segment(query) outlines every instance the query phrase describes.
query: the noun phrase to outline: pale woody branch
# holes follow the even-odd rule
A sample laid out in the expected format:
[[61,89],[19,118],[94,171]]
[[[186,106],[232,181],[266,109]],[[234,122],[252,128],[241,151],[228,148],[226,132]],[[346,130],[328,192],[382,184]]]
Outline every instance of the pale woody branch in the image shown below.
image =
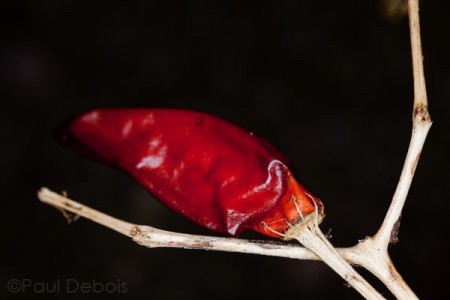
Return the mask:
[[401,213],[406,200],[423,146],[432,123],[428,110],[428,104],[424,73],[422,48],[421,43],[418,0],[408,0],[408,10],[410,29],[411,49],[413,70],[414,90],[413,121],[413,127],[411,140],[405,161],[399,181],[390,206],[383,222],[379,230],[374,237],[368,238],[353,248],[356,249],[355,262],[364,267],[377,276],[391,291],[398,299],[417,299],[417,297],[404,281],[395,268],[388,254],[388,246],[391,241],[395,241],[397,237]]
[[300,259],[305,259],[318,260],[317,256],[303,247],[285,244],[262,241],[250,241],[241,239],[184,234],[162,230],[149,226],[138,225],[130,223],[117,219],[53,192],[46,188],[42,188],[38,193],[38,197],[41,201],[58,209],[70,212],[93,221],[127,236],[131,238],[139,244],[150,248],[163,247],[210,250],[264,255]]
[[[167,231],[148,226],[130,223],[113,217],[91,208],[60,194],[54,192],[46,188],[42,188],[38,193],[38,197],[42,202],[61,210],[83,217],[101,225],[111,229],[131,238],[137,243],[143,246],[151,248],[165,247],[170,248],[197,249],[251,254],[307,260],[320,260],[315,254],[303,247],[296,245],[288,244],[280,242],[262,241],[251,241],[243,239],[219,237],[194,235]],[[356,263],[356,255],[352,248],[337,248],[338,253],[345,259],[351,263]]]
[[408,3],[408,9],[410,29],[411,49],[413,70],[414,90],[413,123],[413,131],[408,151],[400,178],[389,209],[380,229],[374,238],[379,247],[387,247],[392,237],[397,235],[396,225],[400,218],[402,209],[406,200],[423,146],[432,123],[428,110],[428,103],[424,73],[422,47],[421,43],[418,0],[410,0]]
[[[428,104],[425,80],[423,62],[422,45],[421,40],[420,29],[419,6],[419,0],[409,0],[408,4],[409,24],[410,30],[411,47],[413,70],[414,90],[414,102],[413,119],[418,111],[423,109],[428,110]],[[423,112],[423,114],[427,114],[428,112]]]

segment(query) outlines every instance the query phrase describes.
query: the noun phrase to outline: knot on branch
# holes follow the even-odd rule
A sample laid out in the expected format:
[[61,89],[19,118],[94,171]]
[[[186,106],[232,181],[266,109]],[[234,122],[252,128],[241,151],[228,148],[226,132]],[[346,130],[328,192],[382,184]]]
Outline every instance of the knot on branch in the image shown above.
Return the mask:
[[136,241],[141,239],[147,236],[148,230],[142,230],[140,227],[142,226],[134,226],[131,231],[130,234],[131,238]]
[[415,108],[413,114],[413,120],[419,122],[423,122],[432,123],[431,118],[428,110],[428,106],[426,105],[422,105]]

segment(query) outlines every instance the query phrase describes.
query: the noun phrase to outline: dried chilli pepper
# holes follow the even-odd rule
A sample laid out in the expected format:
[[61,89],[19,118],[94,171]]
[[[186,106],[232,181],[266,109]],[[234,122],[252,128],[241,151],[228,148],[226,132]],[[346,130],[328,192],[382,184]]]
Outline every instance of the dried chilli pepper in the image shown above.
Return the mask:
[[64,123],[58,130],[59,141],[91,159],[120,168],[129,174],[166,206],[194,222],[209,229],[232,236],[237,236],[245,230],[250,229],[272,237],[280,237],[294,224],[315,211],[323,216],[323,206],[320,200],[312,195],[296,181],[290,170],[287,158],[262,138],[233,124],[207,114],[188,110],[129,108],[105,108],[86,112]]
[[312,195],[293,178],[287,159],[265,140],[237,126],[215,117],[200,112],[165,109],[109,109],[93,110],[80,115],[62,125],[58,135],[61,142],[90,158],[122,169],[133,176],[138,182],[165,205],[199,225],[221,233],[236,236],[248,228],[266,235],[286,239],[295,239],[319,257],[366,298],[385,299],[343,259],[317,226],[323,217],[323,206],[320,200]]

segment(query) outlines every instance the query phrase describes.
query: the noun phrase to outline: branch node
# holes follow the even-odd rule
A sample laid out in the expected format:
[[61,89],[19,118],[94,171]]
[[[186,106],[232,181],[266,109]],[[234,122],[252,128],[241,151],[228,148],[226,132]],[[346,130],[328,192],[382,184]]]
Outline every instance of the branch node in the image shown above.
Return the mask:
[[414,120],[418,120],[418,122],[429,123],[431,123],[431,117],[428,110],[428,106],[426,105],[420,105],[414,108],[413,117]]
[[323,216],[320,213],[317,206],[315,212],[308,215],[293,227],[288,230],[283,238],[286,240],[291,239],[296,239],[303,245],[314,253],[338,274],[350,285],[367,299],[384,299],[384,297],[380,294],[347,262],[339,254],[319,228],[318,224]]

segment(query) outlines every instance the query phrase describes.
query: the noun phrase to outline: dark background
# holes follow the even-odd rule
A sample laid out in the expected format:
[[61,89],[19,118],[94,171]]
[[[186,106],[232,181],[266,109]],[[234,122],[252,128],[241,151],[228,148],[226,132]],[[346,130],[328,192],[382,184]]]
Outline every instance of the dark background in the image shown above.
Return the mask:
[[[360,299],[357,294],[323,263],[239,254],[173,249],[147,249],[114,232],[85,220],[68,225],[59,212],[37,201],[36,192],[43,185],[58,191],[66,190],[72,198],[124,220],[187,233],[212,234],[180,218],[155,201],[127,175],[89,161],[63,148],[52,140],[51,133],[55,125],[70,116],[86,109],[109,106],[177,107],[208,112],[252,130],[268,139],[291,158],[303,183],[325,202],[327,217],[321,226],[324,232],[332,229],[332,242],[338,246],[349,246],[368,235],[375,233],[385,214],[396,185],[410,138],[413,93],[407,18],[392,22],[381,11],[379,1],[90,1],[3,1],[0,8],[1,110],[0,114],[1,150],[2,239],[1,298],[100,298],[106,294],[31,293],[8,293],[5,283],[14,278],[43,282],[72,278],[80,282],[126,282],[128,290],[125,294],[112,293],[115,298],[176,299],[292,299]],[[450,73],[449,53],[450,5],[449,1],[422,1],[421,12],[425,65],[433,126],[421,158],[404,212],[398,244],[389,249],[400,273],[422,299],[440,298],[450,292],[446,276],[449,268],[448,217],[448,177]],[[260,235],[247,233],[242,237],[261,239]]]

